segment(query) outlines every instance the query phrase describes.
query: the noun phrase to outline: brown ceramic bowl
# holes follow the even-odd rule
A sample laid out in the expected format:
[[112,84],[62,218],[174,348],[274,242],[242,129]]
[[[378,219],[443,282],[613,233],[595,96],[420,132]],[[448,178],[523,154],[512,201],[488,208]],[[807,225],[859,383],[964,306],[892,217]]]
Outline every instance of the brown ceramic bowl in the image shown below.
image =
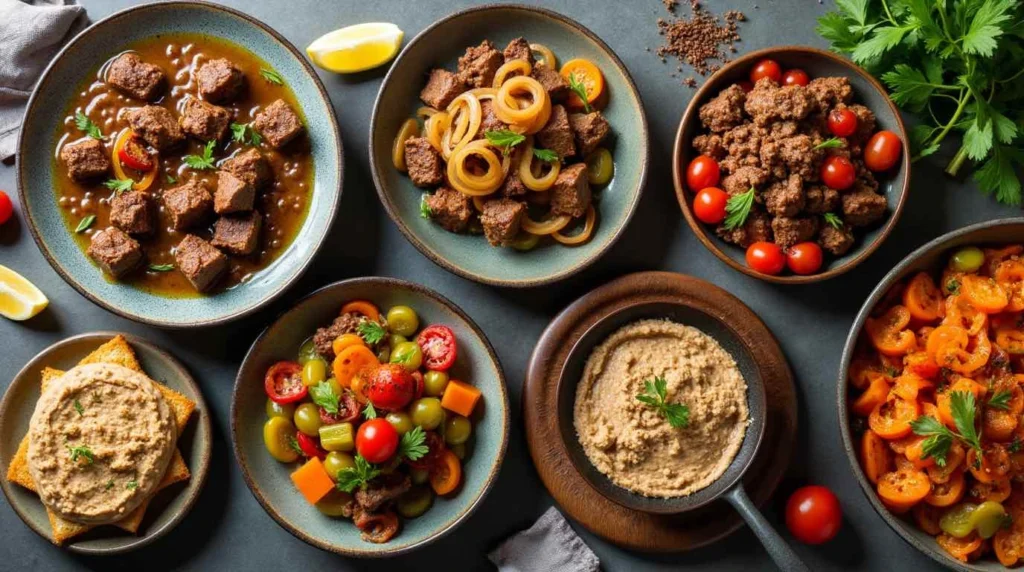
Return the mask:
[[[805,284],[833,278],[854,268],[878,248],[894,227],[904,207],[910,181],[910,158],[907,151],[907,133],[898,111],[882,85],[866,71],[839,55],[820,49],[803,46],[781,46],[751,52],[727,64],[707,80],[691,100],[680,122],[674,146],[673,176],[676,195],[684,216],[698,238],[715,255],[734,269],[759,279],[782,284]],[[877,129],[893,131],[904,141],[904,151],[899,167],[879,177],[879,191],[888,198],[889,214],[881,223],[856,231],[856,244],[843,256],[837,258],[827,254],[820,273],[805,276],[789,274],[773,276],[759,273],[748,267],[745,261],[745,249],[726,242],[715,235],[713,227],[697,220],[691,209],[694,195],[685,184],[685,172],[689,163],[698,154],[691,144],[694,137],[704,132],[699,117],[699,109],[725,88],[748,77],[749,71],[762,58],[770,58],[778,62],[784,69],[801,68],[812,77],[843,76],[848,78],[854,92],[854,101],[870,108],[877,117]]]

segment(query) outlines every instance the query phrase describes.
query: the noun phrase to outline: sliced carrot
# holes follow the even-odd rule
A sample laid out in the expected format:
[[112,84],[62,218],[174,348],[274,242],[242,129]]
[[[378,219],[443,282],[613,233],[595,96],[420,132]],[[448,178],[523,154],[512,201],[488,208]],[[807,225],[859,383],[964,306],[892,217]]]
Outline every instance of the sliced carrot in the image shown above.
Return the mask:
[[969,335],[974,335],[982,331],[987,323],[988,315],[976,308],[962,295],[949,296],[946,300],[946,314],[942,323],[945,325],[954,325],[966,329]]
[[451,451],[446,449],[443,454],[440,460],[430,472],[429,479],[434,492],[439,495],[443,495],[448,494],[454,491],[460,483],[462,472],[461,463],[457,456]]
[[967,562],[969,555],[982,545],[982,539],[973,532],[968,536],[961,539],[942,532],[936,539],[937,543],[953,557],[963,562]]
[[919,527],[928,534],[934,536],[940,534],[942,531],[939,523],[942,515],[940,509],[924,503],[919,503],[913,507],[913,515]]
[[983,483],[991,484],[1004,479],[1009,473],[1011,466],[1010,455],[1004,446],[996,443],[985,445],[979,459],[977,450],[972,448],[968,451],[966,461],[969,469],[974,478]]
[[885,473],[890,471],[891,459],[892,456],[885,443],[877,434],[870,430],[866,430],[862,436],[860,453],[861,455],[861,463],[866,476],[871,483],[877,484],[880,477]]
[[927,354],[934,357],[940,348],[951,343],[966,346],[969,340],[969,334],[967,330],[962,327],[955,325],[942,325],[932,330],[928,336],[925,349]]
[[341,309],[341,313],[354,313],[359,314],[373,321],[379,321],[380,315],[378,308],[370,302],[365,300],[357,300],[346,303]]
[[931,491],[932,485],[926,474],[922,471],[911,469],[902,469],[886,473],[878,480],[877,489],[879,496],[887,506],[907,510],[917,503],[925,499]]
[[332,365],[332,370],[335,377],[342,387],[350,387],[352,379],[362,370],[369,367],[379,365],[376,355],[369,348],[364,345],[354,345],[345,348],[342,352],[337,355]]
[[994,279],[971,274],[964,276],[961,280],[961,290],[966,300],[977,309],[988,314],[1000,312],[1009,304],[1009,299],[1005,290]]
[[300,492],[310,504],[315,504],[336,487],[318,457],[313,457],[302,466],[291,474],[291,479]]
[[884,403],[890,390],[890,386],[885,376],[878,376],[872,380],[868,387],[851,405],[851,410],[858,415],[865,417],[869,416],[871,413],[879,404]]
[[902,300],[904,305],[914,319],[926,322],[933,321],[941,317],[944,309],[942,294],[930,276],[925,272],[919,272],[908,284],[903,293]]
[[441,403],[442,407],[465,417],[469,417],[481,397],[480,390],[466,383],[456,380],[450,380],[442,397]]
[[951,342],[939,347],[936,351],[935,356],[936,363],[958,373],[968,375],[976,371],[988,363],[992,348],[987,331],[982,331],[970,337],[965,345],[962,340]]
[[[918,351],[908,354],[904,358],[904,370],[912,373],[926,379],[933,379],[940,373],[940,368],[931,355],[924,351]],[[918,347],[924,347],[928,336],[920,336],[918,339]]]
[[1002,286],[1007,293],[1009,301],[1004,311],[1013,312],[1019,312],[1024,310],[1024,263],[1017,260],[1009,260],[1001,263],[997,266],[994,275],[995,280]]
[[1010,497],[1012,490],[1010,479],[1004,479],[991,483],[983,483],[979,481],[974,481],[971,486],[969,495],[973,501],[978,502],[991,501],[1001,503]]
[[870,318],[866,320],[865,328],[872,344],[880,353],[891,356],[901,356],[915,349],[916,345],[916,338],[913,332],[906,329],[910,321],[910,313],[905,307],[898,305],[889,309],[885,314],[878,318]]
[[951,394],[955,392],[969,392],[974,394],[976,402],[980,400],[981,396],[985,393],[985,388],[967,377],[957,376],[952,382],[946,390],[936,396],[937,406],[938,420],[952,429],[956,429],[951,409]]
[[952,444],[946,456],[946,464],[942,467],[935,465],[927,468],[926,470],[930,480],[936,484],[942,484],[947,482],[952,478],[954,474],[961,471],[961,466],[965,459],[966,455],[964,447],[957,441]]
[[913,400],[907,400],[896,397],[890,397],[875,407],[869,417],[869,427],[882,438],[890,440],[900,439],[911,433],[910,423],[918,418],[920,411],[919,404]]
[[982,274],[989,276],[994,276],[999,265],[1006,260],[1016,259],[1020,254],[1024,253],[1024,246],[1017,244],[1016,244],[997,249],[982,249],[984,256],[984,261],[983,265],[979,271]]
[[1012,521],[1009,527],[1000,529],[993,538],[993,547],[997,558],[1001,564],[1008,567],[1015,566],[1024,555],[1024,511],[1011,505],[1009,509]]
[[920,392],[934,388],[934,384],[926,379],[914,373],[906,372],[895,379],[895,383],[892,390],[892,393],[903,399],[910,401],[917,401]]
[[359,335],[348,333],[338,337],[332,342],[332,346],[335,356],[339,355],[345,348],[355,346],[366,345],[363,339]]
[[[1015,415],[1012,411],[995,409],[990,407],[985,407],[982,417],[982,434],[985,439],[990,440],[1004,442],[1012,440],[1015,431],[1019,423],[1019,413]],[[1018,393],[1021,390],[1017,388]]]
[[936,464],[935,458],[929,456],[925,457],[924,444],[926,437],[917,435],[913,435],[909,442],[905,450],[905,456],[919,469],[926,469]]
[[[588,104],[595,102],[601,95],[604,90],[604,78],[599,68],[592,62],[585,59],[577,58],[566,62],[560,70],[560,74],[568,82],[582,84],[586,91],[587,100]],[[582,101],[576,94],[572,92],[567,104],[574,109],[582,109],[586,107]]]
[[947,507],[954,504],[963,498],[965,491],[965,482],[964,471],[955,471],[947,482],[936,484],[931,484],[931,490],[924,499],[927,504],[938,507]]

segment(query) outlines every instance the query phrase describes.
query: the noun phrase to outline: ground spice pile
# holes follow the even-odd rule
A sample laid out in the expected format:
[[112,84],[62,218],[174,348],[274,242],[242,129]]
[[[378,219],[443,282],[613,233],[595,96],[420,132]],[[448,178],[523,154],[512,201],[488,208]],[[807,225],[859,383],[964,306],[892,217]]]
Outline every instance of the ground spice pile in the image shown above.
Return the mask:
[[[737,52],[734,43],[741,40],[738,31],[738,23],[746,21],[746,17],[742,12],[735,10],[728,11],[720,18],[704,9],[696,0],[690,0],[691,18],[676,18],[669,21],[659,18],[657,22],[660,35],[664,36],[666,42],[656,50],[656,54],[664,61],[670,56],[674,56],[682,63],[688,64],[698,73],[703,76],[716,71],[730,59],[728,54]],[[665,8],[674,15],[677,9],[675,0],[664,0]],[[697,83],[693,77],[688,77],[683,80],[683,84],[694,88]],[[676,71],[682,71],[681,65]]]

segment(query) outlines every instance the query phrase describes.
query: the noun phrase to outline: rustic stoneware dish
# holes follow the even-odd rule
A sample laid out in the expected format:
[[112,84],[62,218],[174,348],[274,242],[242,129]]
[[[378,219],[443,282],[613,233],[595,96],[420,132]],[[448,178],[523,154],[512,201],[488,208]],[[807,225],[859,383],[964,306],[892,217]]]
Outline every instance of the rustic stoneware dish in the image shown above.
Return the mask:
[[[282,315],[261,334],[249,351],[236,378],[231,410],[231,428],[235,454],[249,489],[271,517],[292,534],[311,545],[346,556],[379,557],[405,553],[430,543],[455,529],[479,506],[495,482],[507,448],[509,425],[509,406],[503,371],[494,350],[481,330],[467,315],[450,301],[426,287],[396,279],[370,277],[351,279],[329,285],[307,296]],[[452,377],[464,379],[482,391],[483,397],[474,414],[473,434],[464,463],[463,483],[453,496],[436,498],[432,508],[419,518],[404,520],[397,535],[386,544],[374,544],[361,540],[359,531],[349,520],[327,517],[305,501],[288,478],[296,464],[282,464],[272,458],[264,446],[262,428],[266,420],[264,374],[271,365],[280,360],[295,360],[300,346],[317,328],[329,324],[345,302],[366,298],[382,309],[401,304],[410,306],[419,314],[421,324],[443,324],[453,329],[458,345],[458,355]]]
[[[190,1],[178,1],[138,6],[121,11],[90,26],[65,46],[45,71],[28,104],[19,143],[18,162],[19,197],[32,233],[42,253],[58,273],[80,293],[106,309],[133,320],[163,327],[195,327],[226,322],[254,312],[279,295],[303,273],[324,240],[336,213],[342,186],[342,146],[333,108],[319,78],[299,51],[275,31],[250,16],[219,5]],[[199,33],[226,40],[247,48],[285,78],[301,105],[315,167],[313,191],[307,219],[291,245],[277,260],[246,282],[214,296],[175,298],[155,295],[132,286],[111,281],[83,253],[65,227],[54,191],[53,165],[59,126],[54,124],[89,73],[136,39],[177,32]]]
[[[879,247],[894,227],[902,212],[909,189],[910,173],[909,140],[900,115],[881,84],[864,70],[843,57],[827,51],[804,46],[784,46],[764,49],[746,54],[734,60],[707,79],[691,100],[679,124],[674,147],[673,177],[676,195],[685,218],[700,241],[720,259],[734,269],[756,278],[776,283],[799,284],[822,281],[845,273],[863,261]],[[751,68],[762,58],[774,58],[784,69],[799,68],[807,72],[811,78],[833,76],[847,77],[854,91],[854,101],[870,108],[877,117],[877,129],[891,131],[899,135],[904,144],[901,162],[892,172],[879,175],[879,191],[887,196],[889,207],[888,217],[882,222],[858,231],[855,246],[841,258],[826,254],[825,263],[819,273],[805,276],[790,274],[773,276],[759,273],[748,267],[745,261],[745,249],[724,241],[715,234],[714,227],[698,220],[692,212],[694,193],[685,184],[686,167],[698,154],[692,146],[692,139],[703,132],[699,115],[699,108],[712,99],[722,90],[739,81],[747,79]]]
[[[369,149],[372,176],[383,206],[405,237],[427,257],[448,270],[472,280],[500,286],[523,287],[548,284],[574,274],[597,260],[620,236],[635,211],[646,179],[649,157],[647,124],[640,96],[627,69],[607,44],[585,27],[563,15],[541,8],[516,5],[488,5],[461,11],[441,19],[419,34],[407,45],[389,71],[378,94],[370,124]],[[421,105],[418,95],[431,68],[442,67],[453,70],[465,49],[487,39],[502,47],[518,36],[549,46],[561,61],[579,57],[591,60],[602,70],[609,95],[607,107],[602,110],[611,125],[610,150],[616,163],[613,180],[597,194],[598,224],[591,241],[574,248],[552,244],[525,252],[489,246],[482,236],[449,233],[435,223],[420,216],[421,191],[405,175],[394,168],[391,158],[392,143],[402,123]]]
[[1010,243],[1024,243],[1024,218],[1019,217],[984,222],[966,227],[940,236],[914,251],[893,268],[882,280],[864,303],[851,328],[842,355],[837,383],[837,400],[840,434],[855,477],[868,500],[885,522],[910,544],[933,559],[951,569],[965,571],[998,571],[1007,569],[994,559],[971,563],[963,563],[953,558],[937,544],[934,538],[920,530],[915,523],[905,520],[889,511],[879,500],[875,488],[865,476],[860,464],[850,419],[848,384],[849,368],[856,344],[866,320],[876,305],[896,282],[919,271],[932,272],[942,268],[953,250],[962,246],[976,245],[980,246]]
[[[143,368],[149,377],[184,395],[196,403],[196,408],[178,440],[178,446],[191,474],[188,480],[157,493],[150,504],[138,535],[132,535],[111,526],[103,526],[71,539],[63,546],[71,551],[84,554],[107,555],[128,552],[145,546],[166,534],[181,522],[195,503],[207,478],[213,441],[208,409],[197,385],[185,367],[176,359],[165,351],[138,337],[122,334],[134,350]],[[92,332],[78,335],[53,344],[36,355],[14,376],[0,404],[0,486],[11,506],[27,526],[49,541],[51,537],[51,529],[44,506],[36,494],[8,481],[4,477],[23,437],[27,433],[31,417],[41,393],[41,371],[45,367],[67,370],[73,367],[84,357],[115,336],[118,332]]]

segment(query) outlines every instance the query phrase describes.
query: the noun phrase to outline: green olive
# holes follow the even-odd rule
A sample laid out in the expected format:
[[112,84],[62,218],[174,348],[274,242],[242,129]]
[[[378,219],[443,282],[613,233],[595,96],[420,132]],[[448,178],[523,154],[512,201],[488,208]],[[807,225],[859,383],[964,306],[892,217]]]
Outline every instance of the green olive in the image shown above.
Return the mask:
[[335,395],[341,396],[343,392],[343,389],[337,379],[333,377],[329,377],[326,381],[330,386],[332,390]]
[[419,369],[422,363],[422,351],[416,342],[403,342],[394,347],[391,352],[390,359],[390,363],[397,363],[403,365],[408,371],[415,371]]
[[1004,526],[1008,516],[1004,508],[1000,503],[992,501],[985,501],[978,506],[973,512],[970,517],[975,529],[980,537],[984,539],[990,538]]
[[958,538],[963,538],[974,532],[974,526],[971,517],[977,506],[971,503],[962,503],[949,511],[940,519],[940,528],[946,533]]
[[291,445],[291,440],[295,438],[295,428],[289,419],[276,416],[268,419],[264,426],[263,433],[265,447],[273,458],[281,462],[288,463],[298,460],[299,454]]
[[324,467],[329,476],[337,482],[338,473],[343,469],[355,467],[355,461],[353,456],[348,453],[337,451],[332,451],[328,453],[323,462]]
[[428,431],[437,429],[444,419],[444,413],[439,399],[432,397],[424,397],[413,402],[409,410],[414,424]]
[[426,484],[429,480],[429,471],[425,469],[416,469],[414,468],[410,470],[410,476],[413,483],[419,485]]
[[985,256],[982,250],[977,247],[971,246],[959,249],[954,253],[950,259],[949,265],[951,269],[955,271],[968,273],[977,271],[981,267],[984,262]]
[[400,335],[396,334],[392,334],[388,336],[388,344],[389,348],[393,351],[399,344],[405,343],[409,341],[407,337]]
[[327,376],[327,362],[319,358],[314,358],[307,361],[303,367],[301,376],[303,384],[308,387],[316,384],[325,380]]
[[310,360],[320,357],[314,343],[313,338],[309,338],[301,345],[298,354],[298,362],[303,365]]
[[391,352],[391,348],[386,345],[382,345],[379,349],[377,353],[377,358],[378,362],[383,363],[388,363],[390,359]]
[[614,173],[614,162],[611,153],[605,148],[598,148],[592,152],[584,159],[587,167],[587,176],[589,184],[598,186],[606,184],[610,181]]
[[415,311],[410,307],[401,305],[390,308],[386,315],[386,320],[388,325],[388,329],[395,334],[407,337],[413,335],[417,330],[419,326],[419,318]]
[[451,445],[449,448],[456,456],[459,460],[464,460],[466,455],[466,445],[463,443],[459,443],[461,444]]
[[283,417],[289,419],[291,419],[296,408],[294,404],[279,404],[268,398],[266,405],[266,411],[268,418],[275,417]]
[[460,415],[453,415],[446,420],[444,430],[444,437],[447,444],[452,445],[459,445],[464,443],[469,439],[472,429],[472,425],[469,419]]
[[306,402],[300,405],[296,408],[293,417],[295,426],[303,433],[310,436],[317,436],[322,423],[319,412],[319,408],[315,404]]
[[429,487],[421,486],[416,486],[403,494],[397,499],[396,506],[398,512],[405,518],[415,518],[425,513],[431,507],[433,499],[433,493]]
[[338,517],[345,516],[347,506],[352,502],[353,498],[351,494],[337,489],[334,489],[329,492],[319,501],[314,506],[323,514],[333,517]]
[[449,381],[449,377],[446,372],[438,371],[427,371],[424,375],[424,393],[429,396],[439,397],[442,396]]
[[387,414],[386,419],[401,436],[414,428],[410,415],[404,412],[393,412]]

